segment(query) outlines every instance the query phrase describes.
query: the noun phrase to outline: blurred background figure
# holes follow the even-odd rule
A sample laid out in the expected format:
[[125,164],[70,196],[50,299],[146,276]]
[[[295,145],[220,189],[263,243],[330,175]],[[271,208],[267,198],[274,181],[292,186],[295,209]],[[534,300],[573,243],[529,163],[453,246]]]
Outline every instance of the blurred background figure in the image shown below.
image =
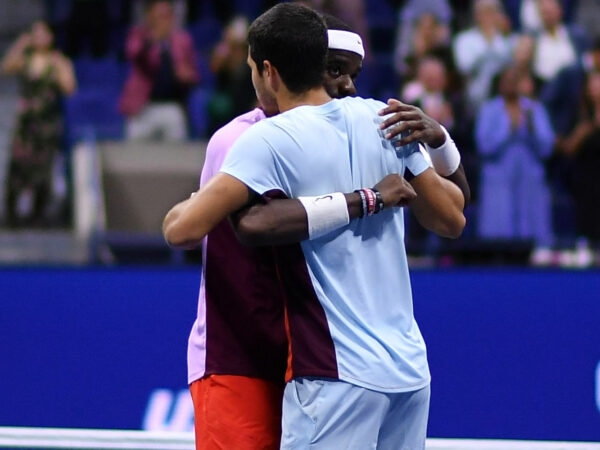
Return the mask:
[[[416,78],[405,84],[400,94],[400,99],[404,102],[417,106],[447,129],[453,138],[461,152],[466,171],[471,171],[469,148],[471,129],[465,126],[465,122],[461,119],[464,106],[461,93],[452,89],[449,76],[449,71],[443,60],[434,55],[422,57],[417,63],[416,72]],[[440,239],[432,233],[422,227],[411,213],[407,217],[407,250],[412,259],[413,263],[421,263],[425,265],[429,263],[426,255],[436,254],[440,244]],[[469,181],[472,187],[472,178],[469,176]]]
[[475,131],[476,145],[481,157],[481,175],[479,185],[478,236],[485,239],[532,240],[535,247],[531,261],[536,264],[551,264],[553,237],[550,193],[546,180],[544,161],[552,152],[555,137],[546,111],[539,101],[519,94],[521,72],[513,65],[504,69],[497,78],[498,95],[483,104],[477,116]]
[[[560,149],[571,162],[569,187],[574,201],[578,242],[573,263],[578,266],[588,266],[600,257],[600,124],[600,71],[588,73],[585,88],[585,93],[578,122],[573,131],[562,143]],[[590,252],[590,246],[595,255]]]
[[182,141],[188,138],[188,128],[186,110],[187,98],[191,88],[198,83],[200,78],[198,69],[197,56],[191,36],[188,32],[177,27],[172,3],[168,1],[154,0],[147,3],[144,23],[132,29],[127,37],[126,55],[131,64],[131,71],[123,89],[119,104],[121,112],[127,117],[126,138],[132,140],[153,140]]
[[[582,27],[575,23],[570,23],[565,20],[563,4],[558,0],[537,0],[542,29],[535,35],[535,46],[532,66],[534,75],[540,82],[539,99],[544,105],[548,113],[559,143],[572,132],[577,120],[584,81],[584,56],[589,48],[590,40]],[[554,225],[563,247],[571,247],[575,238],[574,207],[568,190],[570,163],[563,153],[555,151],[547,163],[547,172],[552,191]]]
[[235,117],[254,108],[256,103],[256,98],[251,78],[251,72],[247,63],[247,44],[246,39],[249,22],[245,16],[238,16],[229,22],[223,30],[221,40],[215,45],[210,58],[210,69],[215,78],[215,85],[208,104],[208,114],[209,118],[208,135],[212,134]]
[[434,55],[442,58],[447,65],[452,63],[450,45],[450,25],[453,13],[447,0],[408,0],[399,12],[399,20],[396,35],[397,39],[394,52],[395,66],[397,73],[403,81],[413,79],[416,74],[416,66],[421,58],[427,55]]
[[453,52],[457,69],[464,78],[465,86],[465,96],[473,118],[480,105],[489,98],[492,79],[511,60],[512,50],[510,31],[510,22],[505,14],[499,0],[474,0],[473,5],[473,14],[474,24],[471,28],[458,32],[455,36],[453,42]]
[[559,0],[538,0],[539,13],[542,23],[542,28],[535,36],[535,47],[533,57],[533,73],[542,83],[540,94],[540,99],[544,104],[550,116],[555,131],[560,137],[571,131],[577,116],[578,103],[583,84],[583,55],[589,48],[589,39],[584,30],[580,26],[573,24],[566,24],[563,20],[563,9]]
[[519,90],[520,94],[528,97],[537,98],[541,85],[541,80],[534,75],[533,70],[533,57],[535,46],[535,39],[530,34],[520,34],[515,37],[512,58],[512,64],[518,69],[521,74]]
[[[48,209],[53,199],[53,177],[55,164],[63,148],[63,135],[64,131],[61,101],[61,96],[72,94],[76,89],[76,82],[72,62],[53,46],[53,35],[46,23],[39,20],[33,24],[30,30],[20,35],[10,47],[2,61],[2,70],[5,75],[18,75],[20,87],[20,96],[17,112],[18,116],[11,145],[5,194],[5,210],[7,225],[11,227],[27,226],[46,227],[55,223],[56,218],[50,218]],[[66,217],[60,217],[61,225],[65,225]]]
[[402,91],[401,96],[402,101],[413,104],[420,107],[427,114],[444,126],[451,134],[455,124],[455,120],[454,105],[448,91],[448,72],[443,61],[436,57],[432,56],[427,56],[419,60],[416,72],[416,78],[405,85]]
[[[422,56],[417,63],[415,79],[405,84],[400,96],[401,101],[420,107],[428,115],[445,127],[454,138],[453,130],[455,119],[454,108],[447,91],[448,83],[447,69],[441,60],[433,56]],[[420,225],[413,214],[407,214],[407,251],[413,264],[431,265],[433,261],[429,257],[436,253],[440,240],[433,234]]]

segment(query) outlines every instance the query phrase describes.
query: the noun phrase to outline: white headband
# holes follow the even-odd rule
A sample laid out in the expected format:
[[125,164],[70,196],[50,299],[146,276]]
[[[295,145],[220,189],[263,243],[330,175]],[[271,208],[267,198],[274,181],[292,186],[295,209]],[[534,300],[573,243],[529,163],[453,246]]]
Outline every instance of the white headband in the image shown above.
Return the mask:
[[365,54],[365,51],[363,46],[361,37],[357,34],[352,32],[340,30],[328,30],[328,37],[329,43],[328,45],[330,49],[344,50],[354,52],[364,58]]

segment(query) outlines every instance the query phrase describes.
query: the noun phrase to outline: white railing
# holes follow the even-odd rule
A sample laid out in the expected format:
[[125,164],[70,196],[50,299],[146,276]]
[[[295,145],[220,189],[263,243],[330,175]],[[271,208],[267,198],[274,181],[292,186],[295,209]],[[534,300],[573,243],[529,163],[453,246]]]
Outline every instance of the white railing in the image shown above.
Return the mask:
[[[25,449],[77,449],[81,450],[100,449],[123,450],[194,450],[194,440],[193,433],[187,432],[87,429],[40,428],[18,427],[0,427],[0,448]],[[600,442],[567,442],[545,441],[503,440],[464,439],[450,439],[430,438],[427,442],[427,450],[600,450]]]

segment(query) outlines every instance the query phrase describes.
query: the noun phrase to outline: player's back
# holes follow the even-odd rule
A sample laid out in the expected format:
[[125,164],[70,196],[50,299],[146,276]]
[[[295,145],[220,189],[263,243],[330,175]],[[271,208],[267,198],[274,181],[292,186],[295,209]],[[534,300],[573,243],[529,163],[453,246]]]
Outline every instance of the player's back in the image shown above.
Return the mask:
[[[279,155],[284,158],[283,164],[295,164],[294,170],[290,171],[288,195],[295,197],[303,195],[317,195],[324,192],[340,191],[349,192],[357,188],[372,186],[388,173],[403,173],[404,169],[403,155],[410,151],[418,150],[416,146],[398,150],[386,139],[378,126],[382,119],[377,115],[377,111],[386,106],[381,102],[368,99],[347,97],[318,106],[300,106],[269,120],[271,126],[278,128],[282,135],[280,141],[276,138],[272,143],[273,147],[286,148]],[[290,148],[289,141],[290,137],[295,145]]]
[[[319,238],[301,242],[299,250],[293,246],[279,250],[279,276],[287,290],[286,301],[292,352],[292,376],[317,376],[336,377],[374,389],[396,391],[415,389],[426,385],[429,380],[424,344],[413,315],[412,300],[404,242],[403,211],[397,208],[389,208],[373,216],[352,220],[348,225]],[[387,174],[403,172],[408,167],[415,176],[428,167],[417,146],[396,149],[384,138],[378,127],[378,111],[386,105],[373,100],[347,98],[316,106],[302,106],[256,124],[243,135],[231,151],[224,165],[224,171],[239,179],[256,192],[280,191],[290,198],[339,192],[351,192],[356,189],[373,186]]]

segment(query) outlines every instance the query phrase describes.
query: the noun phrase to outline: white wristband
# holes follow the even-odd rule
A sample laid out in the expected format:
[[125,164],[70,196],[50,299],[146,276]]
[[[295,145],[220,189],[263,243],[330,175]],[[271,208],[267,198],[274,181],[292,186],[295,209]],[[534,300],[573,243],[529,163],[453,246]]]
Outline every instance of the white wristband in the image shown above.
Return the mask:
[[310,197],[299,197],[298,199],[306,210],[308,223],[309,239],[315,239],[348,224],[350,220],[349,217],[347,203],[343,193],[337,192],[332,194]]
[[442,128],[446,137],[444,144],[437,148],[433,148],[426,144],[425,144],[431,159],[432,164],[436,172],[442,176],[449,176],[457,170],[461,161],[461,157],[456,145],[446,129],[442,125]]

